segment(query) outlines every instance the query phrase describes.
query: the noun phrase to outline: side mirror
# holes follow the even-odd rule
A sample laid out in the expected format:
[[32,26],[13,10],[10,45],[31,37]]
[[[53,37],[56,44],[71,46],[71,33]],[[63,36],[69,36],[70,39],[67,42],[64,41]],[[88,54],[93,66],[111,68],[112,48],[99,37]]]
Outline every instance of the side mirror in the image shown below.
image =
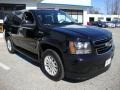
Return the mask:
[[34,24],[30,21],[28,20],[26,20],[22,22],[22,26],[26,28],[31,30],[35,29],[36,25],[37,24]]

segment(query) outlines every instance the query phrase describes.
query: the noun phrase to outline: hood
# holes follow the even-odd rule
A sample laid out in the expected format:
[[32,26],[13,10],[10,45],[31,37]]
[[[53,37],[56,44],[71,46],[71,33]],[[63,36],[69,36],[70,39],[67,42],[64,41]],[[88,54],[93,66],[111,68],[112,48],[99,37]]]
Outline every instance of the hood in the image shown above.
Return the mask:
[[77,38],[78,37],[82,35],[82,36],[92,39],[97,40],[95,39],[107,38],[111,37],[112,34],[108,31],[100,28],[87,26],[75,25],[66,25],[62,26],[55,26],[53,29],[58,31],[73,35],[75,35],[76,36],[77,34]]

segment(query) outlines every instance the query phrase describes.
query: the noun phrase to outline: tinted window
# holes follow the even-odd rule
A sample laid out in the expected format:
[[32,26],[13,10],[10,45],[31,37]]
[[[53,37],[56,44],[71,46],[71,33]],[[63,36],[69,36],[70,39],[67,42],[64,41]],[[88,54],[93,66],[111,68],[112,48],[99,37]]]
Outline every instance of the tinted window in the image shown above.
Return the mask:
[[34,23],[34,18],[32,14],[28,12],[27,11],[24,15],[24,20],[26,20],[32,23]]
[[62,11],[52,10],[38,10],[40,11],[36,11],[38,18],[39,21],[43,24],[48,24],[46,25],[50,24],[48,25],[55,24],[68,24],[75,23],[75,20],[70,17],[69,15]]

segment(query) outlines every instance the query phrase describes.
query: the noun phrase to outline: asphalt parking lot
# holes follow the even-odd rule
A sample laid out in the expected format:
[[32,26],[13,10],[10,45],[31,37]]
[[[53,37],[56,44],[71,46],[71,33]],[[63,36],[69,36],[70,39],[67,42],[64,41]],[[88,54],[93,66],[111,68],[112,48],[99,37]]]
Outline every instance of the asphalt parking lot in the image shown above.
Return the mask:
[[43,74],[40,69],[36,63],[32,62],[25,57],[19,54],[20,53],[14,54],[9,54],[6,48],[6,45],[3,39],[0,38],[0,90],[120,90],[120,58],[119,60],[120,54],[120,28],[116,29],[107,29],[109,30],[113,33],[114,41],[116,47],[115,54],[111,67],[108,71],[96,77],[86,81],[82,82],[73,83],[65,80],[62,80],[58,82],[55,82],[50,80],[44,75]]

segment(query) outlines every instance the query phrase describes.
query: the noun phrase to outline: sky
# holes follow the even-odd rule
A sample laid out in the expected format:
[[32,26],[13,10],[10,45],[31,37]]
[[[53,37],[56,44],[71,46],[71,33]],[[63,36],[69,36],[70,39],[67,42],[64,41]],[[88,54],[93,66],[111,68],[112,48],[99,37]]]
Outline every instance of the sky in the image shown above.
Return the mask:
[[92,0],[92,6],[96,8],[100,9],[100,12],[105,14],[105,0]]

